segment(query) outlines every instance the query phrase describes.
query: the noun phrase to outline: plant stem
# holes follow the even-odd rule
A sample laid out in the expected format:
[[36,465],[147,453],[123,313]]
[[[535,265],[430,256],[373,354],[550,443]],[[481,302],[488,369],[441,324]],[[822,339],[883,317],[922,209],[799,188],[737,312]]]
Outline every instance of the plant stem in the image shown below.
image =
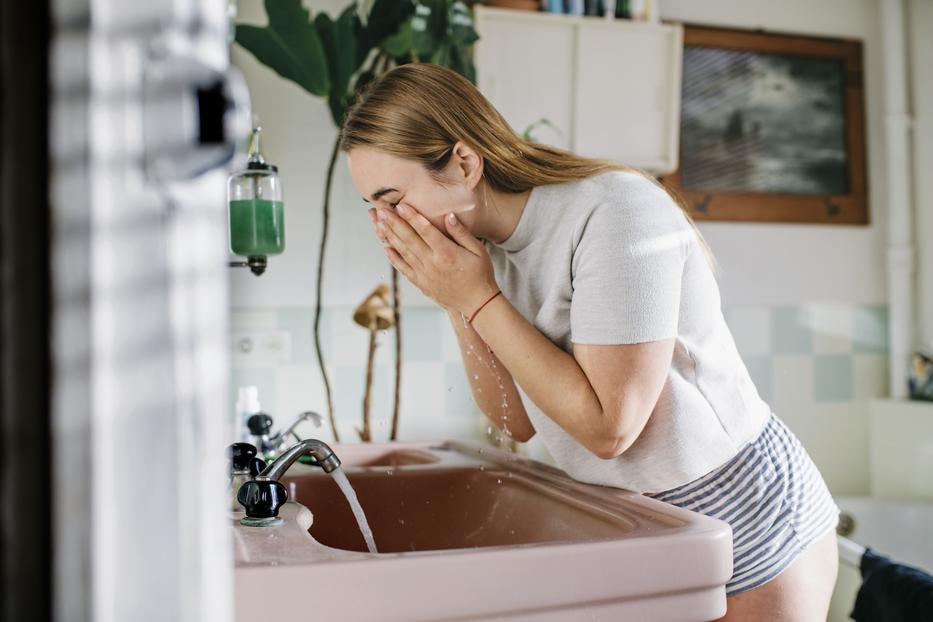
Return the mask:
[[370,413],[371,407],[371,395],[373,378],[374,358],[377,345],[377,330],[374,323],[370,329],[370,336],[365,390],[363,404],[363,426],[359,433],[361,442],[367,442],[371,441]]
[[315,312],[313,328],[315,347],[320,370],[324,384],[327,402],[329,419],[334,436],[334,441],[339,443],[340,440],[336,422],[331,388],[321,348],[319,327],[321,311],[324,260],[328,233],[330,198],[334,169],[338,154],[340,137],[339,132],[334,142],[328,167],[324,192],[322,234],[319,252],[317,275]]
[[398,271],[392,265],[392,295],[395,333],[395,384],[394,405],[392,422],[390,440],[397,440],[398,425],[400,409],[401,375],[402,365],[402,331],[401,322]]

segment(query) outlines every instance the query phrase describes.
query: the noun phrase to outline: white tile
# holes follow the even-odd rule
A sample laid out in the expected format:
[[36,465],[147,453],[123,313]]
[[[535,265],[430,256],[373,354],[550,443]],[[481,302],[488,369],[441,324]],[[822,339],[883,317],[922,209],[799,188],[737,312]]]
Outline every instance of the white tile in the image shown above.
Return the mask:
[[835,495],[863,495],[868,493],[870,485],[869,434],[867,402],[848,402],[844,403],[823,403],[806,405],[775,411],[799,439],[819,469],[831,492]]
[[230,320],[231,329],[274,329],[277,325],[277,314],[275,309],[242,309],[234,308],[231,313]]
[[889,392],[888,359],[886,354],[863,353],[853,353],[854,397],[858,400],[865,400],[887,396]]
[[933,501],[933,461],[933,403],[902,400],[884,399],[870,401],[872,446],[871,475],[872,495]]
[[781,354],[773,356],[773,380],[772,401],[776,407],[780,404],[813,403],[813,358],[808,355]]
[[462,357],[456,335],[449,319],[445,318],[442,324],[442,356],[444,362],[460,362]]
[[739,352],[743,354],[766,354],[771,352],[770,309],[766,307],[752,306],[734,306],[727,309],[725,313],[727,324],[733,336]]
[[442,362],[432,363],[419,362],[415,363],[409,362],[403,367],[402,378],[401,412],[400,417],[410,424],[425,418],[431,419],[445,417],[444,408],[445,391],[444,366]]
[[839,303],[816,303],[808,305],[813,339],[813,349],[815,353],[846,353],[851,352],[853,348],[852,337],[854,329],[853,312],[851,305]]

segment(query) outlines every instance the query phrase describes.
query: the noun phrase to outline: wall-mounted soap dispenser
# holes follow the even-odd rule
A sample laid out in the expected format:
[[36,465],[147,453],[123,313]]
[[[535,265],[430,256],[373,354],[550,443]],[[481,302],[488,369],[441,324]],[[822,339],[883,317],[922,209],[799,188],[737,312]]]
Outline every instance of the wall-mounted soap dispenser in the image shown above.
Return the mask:
[[231,267],[249,267],[257,276],[265,272],[268,256],[281,254],[285,248],[284,221],[284,208],[282,186],[277,167],[265,161],[261,151],[261,127],[255,127],[252,131],[246,168],[232,174],[228,180],[228,197],[230,248],[235,255],[246,257],[246,261],[230,261]]

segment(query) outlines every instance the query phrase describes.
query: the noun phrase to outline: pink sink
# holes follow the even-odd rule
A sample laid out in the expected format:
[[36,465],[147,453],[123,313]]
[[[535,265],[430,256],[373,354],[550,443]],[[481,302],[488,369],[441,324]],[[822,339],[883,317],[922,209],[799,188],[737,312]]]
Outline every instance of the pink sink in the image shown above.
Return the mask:
[[339,620],[453,620],[488,618],[551,620],[577,619],[614,620],[711,620],[725,613],[724,584],[731,575],[731,533],[727,524],[629,492],[578,483],[555,468],[477,444],[450,441],[443,443],[403,443],[333,446],[368,518],[380,553],[368,553],[347,501],[331,477],[316,468],[296,464],[282,480],[292,499],[279,512],[286,522],[279,527],[244,527],[235,522],[237,615],[241,621],[306,615],[308,610]]

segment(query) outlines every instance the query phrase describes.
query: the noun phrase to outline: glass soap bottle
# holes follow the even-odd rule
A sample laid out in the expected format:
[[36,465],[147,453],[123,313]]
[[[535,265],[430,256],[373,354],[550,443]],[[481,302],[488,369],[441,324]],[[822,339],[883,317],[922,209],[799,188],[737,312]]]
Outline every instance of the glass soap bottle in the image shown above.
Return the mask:
[[257,271],[257,266],[265,267],[265,257],[281,254],[285,247],[284,222],[284,208],[282,186],[277,167],[266,162],[261,152],[260,127],[255,127],[252,132],[246,168],[231,175],[228,180],[228,194],[230,249],[236,255],[249,257],[249,266],[259,275],[262,270]]

